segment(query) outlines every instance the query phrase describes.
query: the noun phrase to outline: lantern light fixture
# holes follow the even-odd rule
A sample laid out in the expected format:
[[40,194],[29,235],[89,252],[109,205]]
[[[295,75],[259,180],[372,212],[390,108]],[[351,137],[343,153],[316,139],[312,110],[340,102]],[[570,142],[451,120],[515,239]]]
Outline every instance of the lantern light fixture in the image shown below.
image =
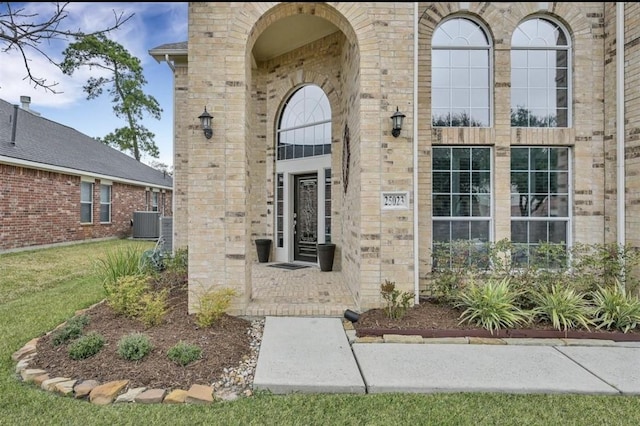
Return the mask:
[[201,127],[203,130],[204,134],[207,139],[211,139],[213,132],[211,125],[213,116],[210,115],[207,111],[205,105],[204,111],[198,118],[200,119]]
[[402,128],[403,120],[405,117],[405,115],[399,111],[398,106],[395,113],[390,117],[392,120],[392,135],[397,138],[400,134]]

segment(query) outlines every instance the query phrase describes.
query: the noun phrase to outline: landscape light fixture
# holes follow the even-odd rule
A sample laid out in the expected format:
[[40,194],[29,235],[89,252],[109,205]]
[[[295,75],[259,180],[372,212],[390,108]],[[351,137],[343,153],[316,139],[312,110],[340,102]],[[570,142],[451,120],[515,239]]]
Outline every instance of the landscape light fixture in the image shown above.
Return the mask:
[[212,137],[213,131],[211,125],[212,120],[213,116],[210,115],[207,111],[205,105],[204,111],[199,117],[202,129],[206,138],[209,139]]
[[390,117],[392,120],[392,135],[397,138],[400,134],[402,128],[403,120],[406,116],[402,113],[398,111],[398,106],[395,113]]

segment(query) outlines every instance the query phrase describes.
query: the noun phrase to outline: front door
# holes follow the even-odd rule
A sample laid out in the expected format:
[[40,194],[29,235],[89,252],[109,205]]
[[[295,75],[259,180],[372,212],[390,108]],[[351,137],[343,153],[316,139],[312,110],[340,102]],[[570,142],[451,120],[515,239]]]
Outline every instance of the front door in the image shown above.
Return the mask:
[[294,260],[300,261],[313,262],[317,261],[318,223],[318,178],[317,173],[295,175],[294,180],[293,232],[294,234]]

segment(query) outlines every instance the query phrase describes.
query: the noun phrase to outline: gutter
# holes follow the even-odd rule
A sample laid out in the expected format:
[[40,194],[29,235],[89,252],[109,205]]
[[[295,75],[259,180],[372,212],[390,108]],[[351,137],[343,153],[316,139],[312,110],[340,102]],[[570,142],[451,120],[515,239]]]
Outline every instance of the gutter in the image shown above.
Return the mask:
[[414,48],[413,109],[413,207],[414,205],[413,218],[414,236],[413,240],[414,262],[414,303],[419,305],[419,274],[420,270],[419,257],[419,222],[418,199],[418,131],[417,127],[418,107],[418,17],[418,3],[414,1]]
[[0,155],[0,164],[5,164],[13,166],[29,168],[75,176],[83,176],[93,178],[138,186],[146,186],[173,191],[173,188],[168,186],[152,182],[140,181],[108,175],[87,171],[72,169],[67,167],[51,165],[25,160]]

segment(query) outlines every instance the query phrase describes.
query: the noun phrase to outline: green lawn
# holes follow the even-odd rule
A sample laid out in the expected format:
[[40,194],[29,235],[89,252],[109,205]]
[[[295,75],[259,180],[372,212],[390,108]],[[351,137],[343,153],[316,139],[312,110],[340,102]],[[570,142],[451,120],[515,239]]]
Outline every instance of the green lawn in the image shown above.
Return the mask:
[[[125,240],[110,241],[0,255],[0,425],[179,425],[415,425],[419,424],[460,425],[640,425],[640,397],[612,396],[475,394],[448,394],[324,395],[294,395],[280,396],[261,393],[253,397],[230,402],[207,405],[144,405],[136,404],[100,406],[50,393],[19,381],[14,373],[15,365],[10,355],[29,340],[48,331],[74,314],[76,310],[86,307],[102,299],[104,293],[93,266],[94,261],[117,246],[142,243]],[[145,243],[145,248],[153,247],[153,243]],[[398,366],[398,368],[412,368],[416,366]]]

